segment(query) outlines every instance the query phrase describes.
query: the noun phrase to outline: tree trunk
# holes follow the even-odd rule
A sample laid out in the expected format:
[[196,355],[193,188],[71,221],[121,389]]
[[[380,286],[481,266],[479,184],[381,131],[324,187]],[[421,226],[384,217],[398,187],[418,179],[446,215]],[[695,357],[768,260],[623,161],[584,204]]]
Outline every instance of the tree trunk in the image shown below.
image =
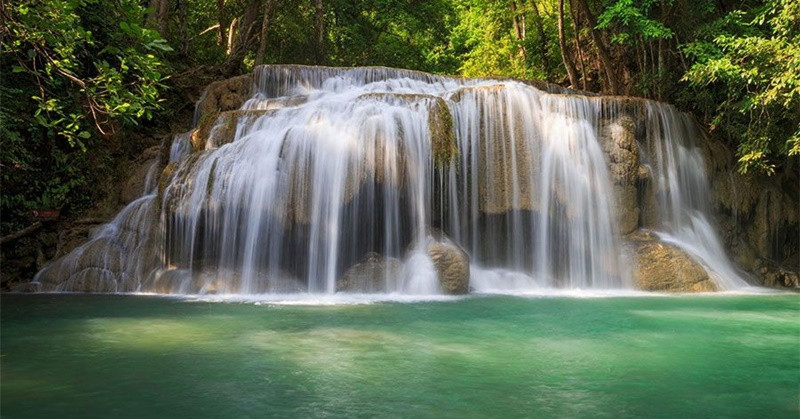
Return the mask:
[[587,90],[587,76],[585,64],[585,60],[582,48],[580,43],[579,30],[578,32],[579,22],[579,17],[578,13],[573,6],[571,0],[570,1],[570,8],[571,14],[573,21],[574,30],[573,31],[575,47],[577,55],[578,62],[580,66],[580,71],[581,89],[585,91]]
[[548,57],[548,49],[549,41],[545,31],[543,21],[537,5],[536,0],[531,0],[532,10],[534,14],[537,30],[540,40],[540,45],[539,47],[544,69],[546,76],[552,74]]
[[[244,12],[238,22],[238,29],[229,49],[229,53],[221,67],[221,71],[223,75],[229,77],[240,73],[243,60],[246,54],[247,48],[251,40],[253,31],[259,15],[259,0],[249,0]],[[230,36],[234,36],[232,32]]]
[[147,26],[155,29],[164,36],[165,35],[166,23],[169,17],[169,6],[170,0],[150,0],[148,7],[151,11],[147,17]]
[[525,62],[527,59],[527,52],[523,43],[524,37],[523,28],[523,24],[520,20],[520,14],[517,9],[516,0],[510,0],[509,5],[511,13],[514,32],[515,37],[518,43],[520,56]]
[[255,61],[255,65],[260,65],[264,64],[265,52],[266,54],[267,35],[275,4],[275,0],[265,0],[262,19],[259,42],[259,47],[256,54]]
[[187,0],[178,0],[177,9],[177,14],[179,22],[179,28],[180,50],[184,55],[188,55],[189,41],[188,27],[187,10],[188,6],[187,4]]
[[6,243],[28,235],[38,230],[43,226],[42,222],[38,222],[38,221],[27,227],[4,236],[0,237],[0,244]]
[[559,44],[562,60],[567,71],[571,86],[572,88],[577,88],[577,71],[567,48],[564,32],[564,0],[559,0],[558,8],[558,24]]
[[227,46],[226,51],[226,56],[231,55],[234,45],[235,38],[237,33],[238,25],[238,18],[234,18],[231,22],[228,32]]
[[217,10],[217,16],[219,25],[217,37],[217,42],[219,46],[224,46],[227,40],[226,31],[228,26],[228,22],[226,20],[226,15],[224,7],[224,0],[216,0]]
[[324,15],[323,0],[315,0],[315,27],[316,41],[315,62],[319,65],[324,64],[325,58],[324,31]]
[[591,29],[592,38],[594,43],[597,48],[600,57],[601,63],[607,78],[612,94],[619,94],[619,84],[608,49],[602,38],[602,34],[599,29],[596,28],[597,24],[596,19],[589,8],[585,0],[576,0],[578,7],[585,17]]

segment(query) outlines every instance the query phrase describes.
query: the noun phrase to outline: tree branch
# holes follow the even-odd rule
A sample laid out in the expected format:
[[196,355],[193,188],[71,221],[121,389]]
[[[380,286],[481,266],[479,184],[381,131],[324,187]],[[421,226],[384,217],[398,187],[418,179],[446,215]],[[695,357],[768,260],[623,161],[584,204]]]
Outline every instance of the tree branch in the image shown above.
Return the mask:
[[38,221],[27,227],[17,231],[4,236],[0,237],[0,244],[6,243],[12,241],[30,234],[40,229],[43,225],[43,223]]

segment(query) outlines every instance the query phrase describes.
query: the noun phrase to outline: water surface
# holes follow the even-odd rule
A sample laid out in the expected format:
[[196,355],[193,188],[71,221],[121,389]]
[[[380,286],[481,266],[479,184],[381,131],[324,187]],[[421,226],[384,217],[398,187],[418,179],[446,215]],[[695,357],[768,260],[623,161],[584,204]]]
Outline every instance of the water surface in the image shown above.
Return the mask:
[[481,296],[433,301],[344,304],[347,299],[319,305],[241,302],[213,302],[160,297],[96,295],[2,295],[2,413],[3,417],[163,416],[242,417],[286,416],[587,417],[798,417],[798,390],[800,386],[800,297],[796,295],[716,295],[665,297],[609,297],[605,298]]

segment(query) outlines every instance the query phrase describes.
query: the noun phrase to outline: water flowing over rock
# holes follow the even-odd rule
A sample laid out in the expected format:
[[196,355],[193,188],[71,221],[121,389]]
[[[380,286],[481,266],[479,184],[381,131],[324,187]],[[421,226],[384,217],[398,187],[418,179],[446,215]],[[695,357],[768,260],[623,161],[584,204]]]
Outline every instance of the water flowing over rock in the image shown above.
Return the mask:
[[434,265],[442,291],[447,294],[465,294],[469,292],[470,269],[469,262],[469,257],[463,249],[446,237],[440,235],[436,238],[430,237],[427,244],[427,253]]
[[[43,270],[36,279],[42,290],[183,293],[379,292],[464,294],[470,291],[519,290],[544,287],[702,290],[735,288],[744,284],[743,275],[731,264],[710,220],[710,196],[702,138],[693,120],[667,105],[642,100],[581,95],[555,86],[509,80],[460,79],[379,67],[351,68],[260,66],[253,74],[211,84],[196,107],[195,130],[176,136],[157,181],[88,244]],[[640,238],[643,226],[657,231],[659,240]],[[626,262],[631,252],[639,263],[632,270]],[[669,270],[680,271],[671,284]]]
[[337,284],[337,291],[365,293],[383,293],[397,288],[393,283],[401,278],[403,266],[401,260],[394,258],[387,258],[375,253],[369,253],[363,260],[347,269]]
[[715,291],[717,288],[705,269],[688,254],[676,246],[663,242],[651,233],[641,232],[631,236],[629,242],[633,244],[635,259],[634,280],[638,289],[651,291],[692,292],[703,291]]

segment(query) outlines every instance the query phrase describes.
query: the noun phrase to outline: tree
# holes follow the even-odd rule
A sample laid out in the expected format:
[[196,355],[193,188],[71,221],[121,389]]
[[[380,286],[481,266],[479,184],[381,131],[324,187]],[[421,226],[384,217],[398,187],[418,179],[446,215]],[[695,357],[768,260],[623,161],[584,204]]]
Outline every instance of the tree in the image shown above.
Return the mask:
[[558,13],[558,24],[559,46],[563,63],[569,78],[570,84],[573,88],[577,88],[578,84],[577,70],[576,69],[570,53],[567,47],[565,39],[564,22],[564,0],[559,0]]
[[697,61],[683,78],[696,88],[713,89],[722,99],[712,114],[710,124],[712,130],[720,130],[738,143],[740,171],[747,172],[753,169],[770,174],[783,159],[800,154],[800,3],[790,0],[770,0],[761,6],[729,13],[709,26],[707,38],[686,44],[684,50]]
[[108,154],[104,142],[120,130],[150,118],[158,111],[166,69],[161,57],[171,49],[155,30],[144,28],[145,10],[134,0],[22,0],[11,3],[0,2],[2,21],[0,28],[0,66],[3,70],[0,91],[2,106],[0,113],[0,160],[3,188],[0,210],[3,215],[3,231],[20,227],[29,208],[45,206],[70,212],[87,205],[92,192],[92,180],[98,176],[98,166]]
[[41,1],[23,0],[2,8],[4,22],[2,51],[5,61],[13,62],[13,73],[26,73],[35,84],[38,93],[31,98],[39,104],[34,116],[38,123],[66,139],[71,145],[82,146],[82,141],[90,137],[93,130],[104,136],[111,134],[119,123],[136,124],[140,118],[150,118],[158,106],[160,89],[164,88],[164,66],[157,55],[172,50],[156,31],[141,26],[144,11],[135,1],[85,0],[55,0]]

